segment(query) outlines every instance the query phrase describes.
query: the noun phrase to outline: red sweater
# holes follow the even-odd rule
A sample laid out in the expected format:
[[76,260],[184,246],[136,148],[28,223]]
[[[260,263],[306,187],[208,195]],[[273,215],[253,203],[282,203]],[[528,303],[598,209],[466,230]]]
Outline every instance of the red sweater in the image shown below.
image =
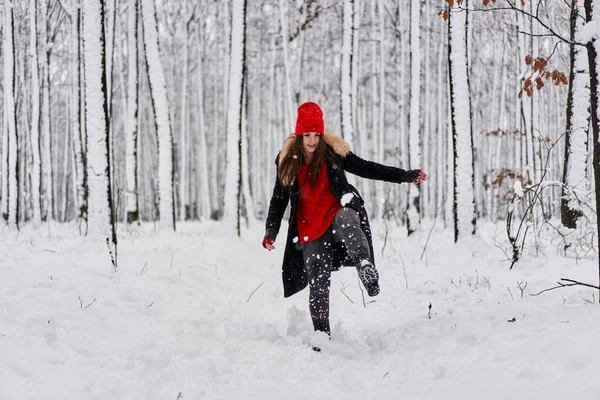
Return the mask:
[[320,176],[315,188],[311,187],[309,178],[307,180],[308,170],[308,166],[304,164],[301,168],[298,175],[299,199],[297,207],[296,219],[298,230],[300,243],[305,243],[313,241],[317,239],[323,235],[332,223],[338,210],[342,208],[340,203],[332,194],[328,178],[326,164],[323,162]]

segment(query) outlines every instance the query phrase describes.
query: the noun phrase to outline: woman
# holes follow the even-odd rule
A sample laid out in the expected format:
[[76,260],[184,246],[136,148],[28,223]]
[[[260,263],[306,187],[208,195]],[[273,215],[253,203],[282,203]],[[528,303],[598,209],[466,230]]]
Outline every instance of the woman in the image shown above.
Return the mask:
[[315,102],[308,102],[299,106],[295,132],[285,142],[276,160],[277,176],[266,223],[266,233],[261,245],[270,251],[275,248],[273,244],[278,234],[286,207],[291,199],[291,211],[282,270],[285,297],[289,297],[310,285],[309,304],[314,330],[331,334],[329,319],[329,296],[331,271],[346,266],[355,266],[369,296],[376,296],[379,292],[378,273],[375,267],[371,232],[363,200],[356,189],[348,183],[345,175],[346,171],[362,177],[398,183],[405,182],[418,183],[427,179],[427,175],[420,170],[406,171],[364,160],[350,152],[349,145],[341,138],[324,130],[323,112]]

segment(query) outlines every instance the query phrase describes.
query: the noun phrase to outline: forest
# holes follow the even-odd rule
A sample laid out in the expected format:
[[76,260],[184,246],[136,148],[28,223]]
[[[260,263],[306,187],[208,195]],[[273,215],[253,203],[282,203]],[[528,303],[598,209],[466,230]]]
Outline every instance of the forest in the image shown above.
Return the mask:
[[5,0],[2,4],[2,129],[0,175],[2,217],[9,231],[54,222],[71,224],[83,235],[101,234],[117,243],[116,225],[151,221],[162,229],[175,230],[178,221],[223,221],[239,232],[252,221],[264,221],[273,185],[277,151],[294,126],[297,105],[313,100],[323,107],[326,129],[342,136],[360,157],[406,169],[419,168],[431,175],[427,184],[401,186],[359,179],[354,183],[365,196],[371,218],[405,227],[408,233],[424,230],[423,221],[439,221],[456,240],[476,233],[478,224],[500,222],[511,245],[509,257],[514,265],[531,242],[548,230],[560,235],[565,256],[592,257],[598,253],[597,171],[597,26],[593,0],[369,0],[227,0]]

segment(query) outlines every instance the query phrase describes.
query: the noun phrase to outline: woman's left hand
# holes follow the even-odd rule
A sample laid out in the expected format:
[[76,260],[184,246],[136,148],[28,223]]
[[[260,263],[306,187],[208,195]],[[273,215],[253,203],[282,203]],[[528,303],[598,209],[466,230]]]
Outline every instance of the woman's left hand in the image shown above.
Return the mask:
[[419,176],[413,181],[413,183],[418,184],[427,180],[428,179],[428,175],[421,170],[419,169],[417,169],[415,170],[419,172]]

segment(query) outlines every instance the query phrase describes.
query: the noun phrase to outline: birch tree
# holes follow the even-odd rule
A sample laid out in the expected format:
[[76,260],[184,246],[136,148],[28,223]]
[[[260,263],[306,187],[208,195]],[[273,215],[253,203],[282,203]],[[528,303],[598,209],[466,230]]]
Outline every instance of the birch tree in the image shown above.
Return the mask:
[[4,107],[5,113],[4,115],[7,140],[7,147],[2,148],[7,154],[7,171],[5,175],[8,184],[7,201],[7,220],[9,227],[19,228],[19,199],[20,195],[19,191],[18,138],[16,128],[15,99],[15,59],[14,36],[13,4],[12,0],[4,0],[4,21],[3,28],[4,60]]
[[[599,114],[600,98],[598,76],[600,61],[600,38],[599,34],[600,26],[600,4],[598,0],[584,0],[584,6],[587,24],[595,29],[590,33],[590,37],[585,40],[587,44],[588,59],[590,82],[591,108],[591,124],[593,136],[593,164],[594,174],[595,196],[597,232],[600,232],[600,213],[597,212],[600,208],[600,175],[600,127]],[[597,235],[597,249],[600,249],[600,235]],[[599,260],[599,282],[600,280],[600,258]]]
[[31,180],[32,218],[35,223],[41,222],[40,184],[41,172],[40,138],[39,133],[40,111],[40,92],[37,47],[37,4],[36,0],[30,0],[29,9],[30,41],[31,85],[31,137],[32,163]]
[[108,107],[106,93],[106,74],[104,54],[105,50],[104,33],[104,6],[102,0],[83,0],[83,27],[85,78],[85,97],[87,132],[87,152],[88,156],[87,169],[89,190],[88,207],[88,233],[92,236],[104,236],[111,239],[115,246],[117,242],[112,197],[109,162],[110,146],[107,123]]
[[473,148],[471,124],[470,95],[469,90],[466,40],[467,24],[467,11],[460,9],[460,1],[450,9],[448,21],[449,25],[449,76],[450,84],[452,143],[453,151],[452,169],[454,180],[453,207],[454,237],[455,241],[474,232],[475,228],[475,220],[473,162]]
[[[412,0],[410,8],[410,62],[411,66],[410,81],[409,149],[408,154],[409,166],[420,165],[421,159],[420,127],[421,93],[421,40],[420,36],[421,28],[421,7],[420,0]],[[420,224],[420,192],[419,185],[409,185],[408,208],[406,215],[407,230],[409,235],[418,229]]]
[[128,3],[127,35],[128,53],[128,60],[127,64],[128,72],[126,128],[125,127],[126,161],[126,186],[125,197],[127,221],[130,223],[139,220],[139,210],[137,168],[138,127],[137,123],[138,117],[138,94],[139,88],[138,71],[139,67],[138,46],[138,0],[129,0]]
[[144,48],[153,110],[155,121],[155,126],[158,138],[159,168],[158,176],[159,188],[159,210],[161,226],[175,228],[175,219],[174,196],[173,139],[169,111],[169,105],[164,74],[160,58],[158,32],[154,4],[154,0],[140,0],[142,20]]
[[[289,34],[288,29],[289,22],[287,17],[289,4],[289,0],[279,0],[280,21],[281,33],[281,43],[283,55],[285,94],[284,100],[285,120],[286,126],[291,127],[293,126],[294,118],[294,111],[292,105],[292,101],[291,76],[288,43]],[[236,1],[234,0],[233,13],[237,7],[242,7],[244,10],[244,31],[241,35],[245,38],[245,18],[246,2],[244,1],[243,7],[240,0]],[[234,47],[233,41],[234,35],[233,29],[239,29],[239,26],[232,25],[231,39],[232,38],[230,48],[232,52]],[[236,20],[239,24],[243,22],[238,15],[237,21],[234,14],[232,16],[232,21]],[[241,36],[238,31],[235,40],[239,40]],[[240,56],[229,55],[231,60]],[[231,85],[231,74],[230,76],[229,84]],[[231,94],[231,87],[229,92]],[[230,69],[232,68],[230,64]]]
[[[583,211],[582,203],[587,197],[589,185],[586,175],[587,142],[590,119],[589,105],[590,97],[587,49],[572,43],[570,47],[570,66],[569,87],[567,105],[567,124],[565,134],[565,144],[563,178],[563,187],[561,203],[561,221],[567,228],[576,228],[577,222]],[[577,33],[583,25],[579,12],[580,7],[575,0],[571,2],[570,40],[575,41],[577,37]]]
[[353,148],[354,130],[353,124],[352,91],[352,84],[353,48],[354,28],[353,24],[354,16],[354,0],[344,0],[343,5],[342,45],[341,70],[340,68],[341,80],[340,88],[341,110],[341,136],[350,144],[350,148]]
[[243,76],[245,57],[245,24],[246,0],[234,0],[232,10],[230,48],[228,108],[227,127],[227,146],[226,175],[224,203],[224,216],[226,220],[236,219],[238,235],[241,233],[240,218],[241,173],[241,149],[243,93]]

